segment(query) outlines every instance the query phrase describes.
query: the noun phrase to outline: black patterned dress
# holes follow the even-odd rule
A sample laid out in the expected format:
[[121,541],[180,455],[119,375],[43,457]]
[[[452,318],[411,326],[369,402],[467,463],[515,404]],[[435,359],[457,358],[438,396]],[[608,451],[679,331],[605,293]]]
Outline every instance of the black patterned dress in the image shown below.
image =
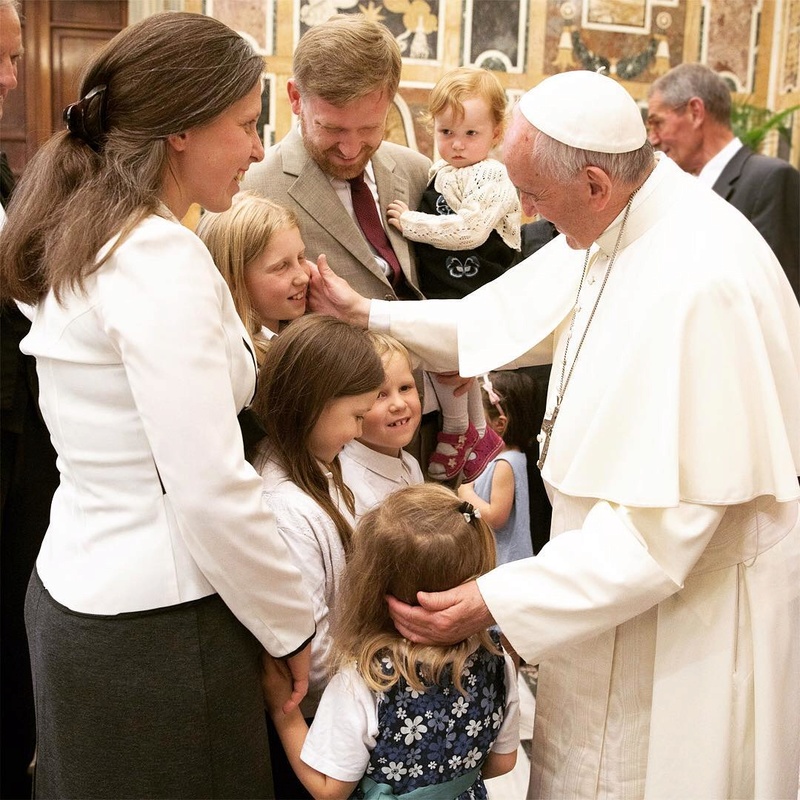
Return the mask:
[[[378,735],[365,776],[354,796],[359,798],[384,797],[400,797],[422,787],[431,787],[431,797],[457,797],[461,800],[481,800],[488,795],[479,771],[488,756],[503,722],[506,696],[504,658],[479,648],[467,661],[461,680],[467,694],[462,695],[449,677],[422,692],[412,689],[402,677],[395,686],[383,695],[378,708]],[[434,786],[454,781],[456,792],[448,795],[437,793]],[[387,673],[392,670],[388,658],[383,661]]]
[[[417,260],[420,288],[427,299],[460,299],[503,274],[517,261],[518,253],[504,242],[497,230],[493,230],[481,245],[467,250],[446,250],[415,240],[414,245]],[[442,215],[454,213],[442,195],[436,190],[432,181],[424,192],[419,208],[420,212],[433,215]]]

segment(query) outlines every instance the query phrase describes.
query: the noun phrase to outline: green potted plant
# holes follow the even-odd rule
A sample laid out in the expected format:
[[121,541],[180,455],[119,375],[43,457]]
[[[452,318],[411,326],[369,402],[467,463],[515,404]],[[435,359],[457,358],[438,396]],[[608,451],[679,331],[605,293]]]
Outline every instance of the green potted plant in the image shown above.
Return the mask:
[[779,134],[789,145],[791,142],[791,115],[800,108],[800,105],[795,105],[775,113],[765,108],[758,107],[746,101],[732,101],[731,121],[734,134],[747,146],[757,151],[768,133],[775,128]]

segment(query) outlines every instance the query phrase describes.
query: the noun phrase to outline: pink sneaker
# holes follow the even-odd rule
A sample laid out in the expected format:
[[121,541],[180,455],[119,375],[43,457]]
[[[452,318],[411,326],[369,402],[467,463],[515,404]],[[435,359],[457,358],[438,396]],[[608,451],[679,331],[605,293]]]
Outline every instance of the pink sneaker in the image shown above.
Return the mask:
[[481,437],[471,423],[465,433],[450,433],[438,432],[437,437],[437,446],[430,458],[428,466],[428,474],[432,479],[440,481],[447,481],[457,476],[464,468],[472,449]]
[[492,428],[487,425],[486,431],[476,444],[468,456],[463,470],[465,482],[473,482],[486,468],[489,464],[504,448],[504,443],[502,439]]

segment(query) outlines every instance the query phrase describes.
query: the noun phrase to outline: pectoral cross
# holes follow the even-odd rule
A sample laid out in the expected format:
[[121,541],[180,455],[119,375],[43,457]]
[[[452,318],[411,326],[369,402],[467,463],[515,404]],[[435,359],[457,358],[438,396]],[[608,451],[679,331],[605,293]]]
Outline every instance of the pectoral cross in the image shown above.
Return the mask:
[[545,417],[542,423],[542,430],[536,440],[543,444],[540,458],[537,462],[537,467],[541,470],[545,462],[548,453],[551,435],[560,407],[560,398],[557,398],[556,404],[549,417]]

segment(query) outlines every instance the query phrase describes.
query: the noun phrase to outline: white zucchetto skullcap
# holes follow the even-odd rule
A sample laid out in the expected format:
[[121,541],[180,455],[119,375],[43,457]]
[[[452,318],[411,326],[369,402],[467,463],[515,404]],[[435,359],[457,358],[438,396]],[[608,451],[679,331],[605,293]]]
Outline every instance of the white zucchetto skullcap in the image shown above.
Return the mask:
[[547,78],[523,95],[519,102],[520,111],[533,126],[550,137],[571,147],[606,153],[622,153],[637,150],[645,144],[647,134],[640,109],[630,94],[612,78],[590,71],[578,70],[561,73]]

